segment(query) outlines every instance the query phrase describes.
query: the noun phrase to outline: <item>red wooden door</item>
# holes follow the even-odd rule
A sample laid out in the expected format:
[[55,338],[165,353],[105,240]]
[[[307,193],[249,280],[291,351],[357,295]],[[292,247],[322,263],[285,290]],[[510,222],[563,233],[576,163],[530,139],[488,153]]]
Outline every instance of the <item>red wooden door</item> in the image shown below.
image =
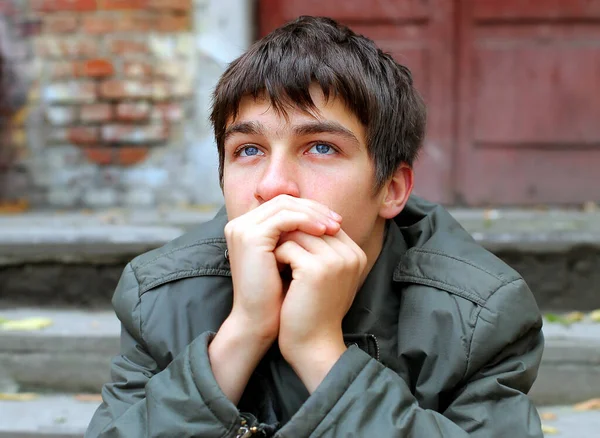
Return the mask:
[[261,0],[259,7],[259,26],[261,36],[287,21],[302,15],[328,16],[351,26],[353,30],[374,39],[383,50],[389,52],[399,61],[411,69],[417,86],[425,98],[428,108],[428,132],[423,151],[416,167],[416,193],[438,202],[451,202],[453,198],[452,182],[453,142],[455,123],[453,105],[455,100],[454,65],[454,38],[453,2],[448,0],[346,0],[342,1],[322,0]]
[[472,205],[561,204],[577,204],[587,201],[600,201],[600,0],[261,0],[259,11],[260,33],[264,34],[288,20],[303,14],[331,16],[370,37],[412,70],[417,84],[428,105],[428,132],[423,153],[416,169],[417,178],[415,192],[435,201]]
[[470,205],[560,203],[575,204],[590,200],[600,201],[600,0],[461,0],[459,22],[459,110],[457,176],[457,193],[462,201]]

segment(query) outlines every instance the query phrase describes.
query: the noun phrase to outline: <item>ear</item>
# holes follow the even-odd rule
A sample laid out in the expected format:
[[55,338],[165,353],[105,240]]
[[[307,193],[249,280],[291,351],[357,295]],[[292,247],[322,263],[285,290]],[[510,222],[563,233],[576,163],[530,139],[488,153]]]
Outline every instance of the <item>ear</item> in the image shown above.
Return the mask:
[[386,184],[383,189],[384,193],[379,213],[380,216],[386,219],[392,219],[400,213],[408,200],[413,188],[414,180],[414,173],[412,168],[403,162],[396,170],[391,178]]

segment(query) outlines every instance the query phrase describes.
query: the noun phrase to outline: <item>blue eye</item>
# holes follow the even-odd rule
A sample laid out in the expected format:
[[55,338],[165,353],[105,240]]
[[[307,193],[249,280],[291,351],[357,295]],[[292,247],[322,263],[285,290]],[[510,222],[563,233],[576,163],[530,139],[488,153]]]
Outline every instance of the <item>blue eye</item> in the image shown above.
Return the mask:
[[238,155],[243,157],[247,157],[259,155],[260,151],[256,146],[244,146],[246,147],[242,147],[238,152]]
[[[309,152],[322,155],[328,155],[333,154],[335,153],[335,149],[331,146],[327,144],[322,143],[318,143],[311,147],[310,151]],[[315,151],[317,152],[312,152]]]

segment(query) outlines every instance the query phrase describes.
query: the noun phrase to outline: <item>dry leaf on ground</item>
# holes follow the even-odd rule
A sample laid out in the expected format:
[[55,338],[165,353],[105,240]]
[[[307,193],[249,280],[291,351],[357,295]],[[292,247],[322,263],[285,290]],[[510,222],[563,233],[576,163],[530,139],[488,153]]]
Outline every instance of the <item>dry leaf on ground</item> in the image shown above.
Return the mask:
[[581,411],[600,410],[600,398],[595,398],[573,405],[573,409],[577,411]]
[[557,428],[551,426],[543,425],[542,426],[542,432],[549,435],[558,434],[559,432]]
[[595,322],[600,322],[600,309],[599,309],[592,311],[589,315],[590,319]]
[[53,321],[49,318],[41,318],[29,318],[18,320],[5,320],[4,322],[0,322],[0,329],[10,331],[24,331],[39,330],[43,328],[47,327],[53,324]]
[[581,321],[585,318],[585,314],[582,312],[574,311],[576,312],[571,312],[567,314],[564,316],[565,320],[572,323],[573,322],[577,322]]
[[102,396],[99,394],[78,394],[73,397],[78,401],[87,402],[102,402]]
[[34,393],[0,393],[0,400],[7,401],[28,401],[36,399],[40,396],[39,395]]
[[29,203],[25,200],[20,199],[12,202],[6,201],[4,202],[0,202],[0,214],[16,214],[26,212],[29,208]]
[[549,412],[545,412],[540,415],[540,416],[542,420],[546,420],[549,421],[554,420],[558,417],[557,416],[555,413]]

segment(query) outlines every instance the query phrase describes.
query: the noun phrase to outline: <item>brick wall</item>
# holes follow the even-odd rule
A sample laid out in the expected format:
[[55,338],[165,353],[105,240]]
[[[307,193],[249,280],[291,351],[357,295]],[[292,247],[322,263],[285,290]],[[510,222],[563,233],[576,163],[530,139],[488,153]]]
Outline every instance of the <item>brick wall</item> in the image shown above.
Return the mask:
[[13,160],[13,167],[25,169],[20,189],[10,188],[8,197],[27,196],[33,205],[67,207],[151,206],[172,202],[195,203],[193,197],[181,195],[189,192],[192,181],[179,178],[189,152],[189,141],[194,135],[194,96],[197,67],[194,45],[193,0],[0,0],[0,8],[19,9],[11,18],[12,24],[26,24],[32,78],[25,101],[15,114],[21,114],[10,143],[21,150],[18,159]]

